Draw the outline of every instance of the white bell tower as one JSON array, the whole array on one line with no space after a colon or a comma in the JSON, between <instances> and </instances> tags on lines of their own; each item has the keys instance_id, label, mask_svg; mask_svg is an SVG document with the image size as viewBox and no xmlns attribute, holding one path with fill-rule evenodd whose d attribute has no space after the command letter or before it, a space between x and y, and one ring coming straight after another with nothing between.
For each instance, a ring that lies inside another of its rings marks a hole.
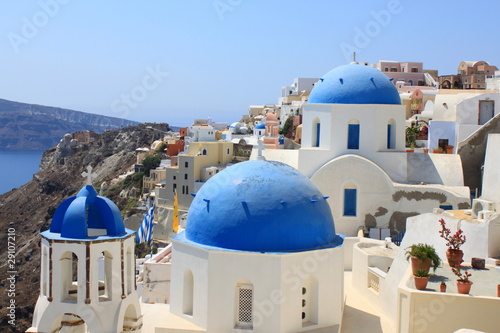
<instances>
[{"instance_id":1,"label":"white bell tower","mask_svg":"<svg viewBox=\"0 0 500 333\"><path fill-rule=\"evenodd\" d=\"M99 333L140 332L142 325L141 311L135 283L134 231L125 228L119 209L111 200L97 195L96 190L90 185L94 176L90 168L81 175L87 177L87 184L76 196L66 199L57 209L53 217L50 229L41 233L41 266L40 293L36 306L33 319L33 326L27 332L94 332Z\"/></svg>"}]
</instances>

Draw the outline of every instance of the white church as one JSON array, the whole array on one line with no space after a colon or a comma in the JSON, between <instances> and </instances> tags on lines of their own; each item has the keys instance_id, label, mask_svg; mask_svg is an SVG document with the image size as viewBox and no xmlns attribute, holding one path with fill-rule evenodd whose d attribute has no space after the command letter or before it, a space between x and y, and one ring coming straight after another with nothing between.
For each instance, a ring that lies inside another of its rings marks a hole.
<instances>
[{"instance_id":1,"label":"white church","mask_svg":"<svg viewBox=\"0 0 500 333\"><path fill-rule=\"evenodd\" d=\"M302 148L289 154L283 150L264 150L265 157L280 156L297 165L262 159L238 163L211 177L198 191L189 209L185 229L173 238L171 246L145 262L141 304L136 288L134 254L134 232L125 228L116 204L97 194L91 183L91 169L86 174L90 180L77 195L66 200L57 208L49 230L42 232L40 295L36 305L31 332L153 332L157 333L202 332L308 332L323 333L454 332L465 327L492 333L497 327L493 317L500 309L500 298L496 296L498 268L495 257L500 257L500 226L497 171L499 135L489 137L486 161L483 197L476 202L489 203L487 209L442 211L436 207L445 202L457 208L468 200L461 174L461 164L451 155L445 160L432 158L419 167L429 169L435 185L412 184L418 168L401 148L401 130L405 124L389 84L367 67L353 64L326 74L310 95L310 103L304 106L304 136ZM469 262L475 257L486 259L486 269L473 271L474 285L470 295L458 295L445 262L437 270L450 286L446 293L439 292L438 280L431 282L426 290L416 290L403 249L415 243L425 242L435 246L441 258L445 258L446 245L438 234L440 217L445 219L453 232L461 227L467 237L464 259ZM339 226L353 233L370 210L375 208L381 219L405 208L428 213L409 218L407 232L400 248L388 240L383 241L342 235ZM322 84L357 84L357 79L378 91L368 101L348 91L334 93L336 104L326 97L333 95L328 88L322 93ZM438 307L441 320L421 316L432 307Z\"/></svg>"},{"instance_id":2,"label":"white church","mask_svg":"<svg viewBox=\"0 0 500 333\"><path fill-rule=\"evenodd\" d=\"M89 180L76 196L66 199L56 210L49 229L41 233L41 267L40 292L33 317L33 327L26 332L70 332L74 333L95 332L121 332L126 331L139 332L142 325L140 305L135 283L135 231L125 228L119 209L111 200L98 195L94 187L90 185L92 175L90 169L88 173Z\"/></svg>"},{"instance_id":3,"label":"white church","mask_svg":"<svg viewBox=\"0 0 500 333\"><path fill-rule=\"evenodd\" d=\"M464 186L461 158L455 154L433 154L409 153L405 151L405 108L401 103L398 91L389 78L377 69L352 62L332 70L319 79L310 93L308 102L303 105L302 138L301 148L296 150L278 149L265 149L262 155L268 160L281 161L294 167L311 179L325 195L332 198L329 202L339 232L353 237L361 229L368 231L372 228L389 228L392 235L404 230L405 222L407 217L430 211L435 208L464 209L469 207L469 189ZM254 148L252 159L258 153Z\"/></svg>"}]
</instances>

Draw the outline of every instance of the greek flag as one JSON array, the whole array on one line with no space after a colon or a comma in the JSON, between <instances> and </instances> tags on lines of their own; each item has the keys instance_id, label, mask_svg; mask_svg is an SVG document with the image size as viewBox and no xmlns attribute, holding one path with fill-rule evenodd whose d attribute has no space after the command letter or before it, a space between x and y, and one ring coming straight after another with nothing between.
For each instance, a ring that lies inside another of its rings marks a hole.
<instances>
[{"instance_id":1,"label":"greek flag","mask_svg":"<svg viewBox=\"0 0 500 333\"><path fill-rule=\"evenodd\" d=\"M136 243L148 242L152 240L153 229L154 211L155 206L153 205L148 211L145 216L142 223L141 224L139 229L136 234Z\"/></svg>"}]
</instances>

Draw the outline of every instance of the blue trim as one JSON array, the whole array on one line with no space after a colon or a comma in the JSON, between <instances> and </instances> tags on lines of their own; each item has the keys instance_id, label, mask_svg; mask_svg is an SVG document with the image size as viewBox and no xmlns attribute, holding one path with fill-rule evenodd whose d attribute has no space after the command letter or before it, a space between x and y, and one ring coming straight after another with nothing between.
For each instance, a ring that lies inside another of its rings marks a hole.
<instances>
[{"instance_id":1,"label":"blue trim","mask_svg":"<svg viewBox=\"0 0 500 333\"><path fill-rule=\"evenodd\" d=\"M319 121L316 125L316 130L315 147L320 147L320 137L321 125Z\"/></svg>"},{"instance_id":2,"label":"blue trim","mask_svg":"<svg viewBox=\"0 0 500 333\"><path fill-rule=\"evenodd\" d=\"M336 233L334 237L330 243L322 244L315 247L304 249L299 249L287 251L259 251L243 250L220 247L201 244L188 239L186 236L186 231L182 231L182 232L172 237L172 240L188 245L199 248L203 250L212 251L228 252L245 253L252 253L259 252L268 254L285 255L291 253L299 252L312 251L324 249L341 247L343 244L346 235L342 234Z\"/></svg>"},{"instance_id":3,"label":"blue trim","mask_svg":"<svg viewBox=\"0 0 500 333\"><path fill-rule=\"evenodd\" d=\"M344 189L344 216L356 216L356 210L357 194L357 190L355 189Z\"/></svg>"},{"instance_id":4,"label":"blue trim","mask_svg":"<svg viewBox=\"0 0 500 333\"><path fill-rule=\"evenodd\" d=\"M387 124L387 149L391 149L391 124Z\"/></svg>"},{"instance_id":5,"label":"blue trim","mask_svg":"<svg viewBox=\"0 0 500 333\"><path fill-rule=\"evenodd\" d=\"M348 127L348 144L347 148L350 149L359 149L359 145L360 125L358 124L349 124Z\"/></svg>"}]
</instances>

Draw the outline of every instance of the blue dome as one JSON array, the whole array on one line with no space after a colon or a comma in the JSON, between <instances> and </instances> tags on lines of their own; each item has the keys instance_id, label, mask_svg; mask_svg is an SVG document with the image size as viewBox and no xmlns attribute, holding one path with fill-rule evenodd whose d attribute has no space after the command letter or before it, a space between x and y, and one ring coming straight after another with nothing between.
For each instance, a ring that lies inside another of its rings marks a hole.
<instances>
[{"instance_id":1,"label":"blue dome","mask_svg":"<svg viewBox=\"0 0 500 333\"><path fill-rule=\"evenodd\" d=\"M255 129L265 129L265 123L261 122L259 123L255 126Z\"/></svg>"},{"instance_id":2,"label":"blue dome","mask_svg":"<svg viewBox=\"0 0 500 333\"><path fill-rule=\"evenodd\" d=\"M353 64L337 67L326 74L317 82L312 90L308 99L308 103L350 104L401 104L401 100L397 90L388 77L378 70L374 68L362 65Z\"/></svg>"},{"instance_id":3,"label":"blue dome","mask_svg":"<svg viewBox=\"0 0 500 333\"><path fill-rule=\"evenodd\" d=\"M203 245L234 250L266 252L279 252L298 251L327 246L339 241L340 237L336 235L334 223L330 208L325 198L311 181L294 168L283 163L266 161L248 161L236 164L215 175L202 186L192 203L188 212L185 238L189 241Z\"/></svg>"},{"instance_id":4,"label":"blue dome","mask_svg":"<svg viewBox=\"0 0 500 333\"><path fill-rule=\"evenodd\" d=\"M75 196L68 198L59 205L53 217L50 229L50 233L60 233L62 238L85 239L89 238L88 229L98 229L105 230L104 236L120 236L125 233L125 229L122 217L118 208L112 201L104 197L98 196L97 192L91 185L87 185Z\"/></svg>"}]
</instances>

